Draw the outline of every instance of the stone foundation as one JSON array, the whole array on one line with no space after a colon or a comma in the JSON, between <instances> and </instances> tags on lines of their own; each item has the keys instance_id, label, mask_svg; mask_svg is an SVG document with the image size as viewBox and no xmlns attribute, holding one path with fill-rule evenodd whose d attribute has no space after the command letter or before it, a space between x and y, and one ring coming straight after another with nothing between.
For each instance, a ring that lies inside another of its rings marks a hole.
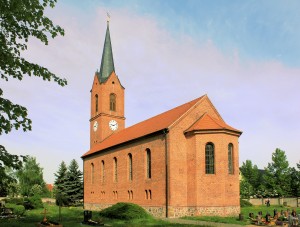
<instances>
[{"instance_id":1,"label":"stone foundation","mask_svg":"<svg viewBox=\"0 0 300 227\"><path fill-rule=\"evenodd\" d=\"M169 206L168 213L168 217L170 218L174 218L186 216L220 216L224 217L229 216L238 216L240 212L240 207L238 206L216 207L175 207ZM159 206L142 206L145 210L155 217L162 218L166 217L166 212L165 207ZM85 203L84 205L84 209L89 210L99 211L104 209L113 205L114 204L101 204Z\"/></svg>"},{"instance_id":2,"label":"stone foundation","mask_svg":"<svg viewBox=\"0 0 300 227\"><path fill-rule=\"evenodd\" d=\"M223 217L230 216L238 216L240 212L240 207L238 206L217 207L171 207L170 205L169 210L169 215L168 213L169 218L174 218L186 216L219 216Z\"/></svg>"}]
</instances>

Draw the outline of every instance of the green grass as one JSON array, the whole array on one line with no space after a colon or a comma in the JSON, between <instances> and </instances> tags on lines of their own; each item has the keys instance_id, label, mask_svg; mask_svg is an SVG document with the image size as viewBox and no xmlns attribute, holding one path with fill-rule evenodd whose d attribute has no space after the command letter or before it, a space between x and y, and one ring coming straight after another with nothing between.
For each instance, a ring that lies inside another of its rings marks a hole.
<instances>
[{"instance_id":1,"label":"green grass","mask_svg":"<svg viewBox=\"0 0 300 227\"><path fill-rule=\"evenodd\" d=\"M255 217L257 215L259 211L262 211L263 216L264 216L268 213L272 216L273 216L273 212L275 208L279 213L281 210L286 211L288 208L291 212L293 208L294 209L296 210L297 214L300 213L300 207L296 208L291 207L275 206L272 205L269 207L262 205L258 206L241 207L241 213L244 217L244 221L240 221L238 216L234 217L227 217L207 216L203 216L187 217L183 217L183 219L193 220L197 220L213 222L224 223L232 224L247 225L251 224L250 221L249 217L249 213L253 213Z\"/></svg>"},{"instance_id":2,"label":"green grass","mask_svg":"<svg viewBox=\"0 0 300 227\"><path fill-rule=\"evenodd\" d=\"M146 213L137 206L133 204L125 204L119 203L102 213L102 217L99 212L94 211L92 219L96 221L101 221L101 222L111 226L183 226L193 226L186 224L174 224L158 219L156 219ZM241 212L244 216L244 220L239 222L238 217L209 217L205 216L197 217L185 217L185 219L196 220L234 224L245 225L250 224L248 217L250 213L254 213L255 216L261 210L264 216L268 211L272 216L274 208L278 211L289 209L292 210L292 207L272 206L269 207L263 206L254 206L241 208ZM43 218L43 209L37 209L25 212L25 217L20 219L0 219L0 226L13 227L32 227L36 223L41 222ZM65 227L81 227L88 226L81 224L83 217L83 209L78 207L70 207L72 208L62 207L62 221L60 222ZM45 204L47 211L47 219L53 221L58 221L59 208L57 206ZM300 208L296 208L296 212L300 214ZM111 216L114 212L114 218Z\"/></svg>"},{"instance_id":3,"label":"green grass","mask_svg":"<svg viewBox=\"0 0 300 227\"><path fill-rule=\"evenodd\" d=\"M209 216L196 216L190 217L192 216L186 216L188 217L183 217L183 219L192 220L196 220L212 222L222 223L233 224L243 225L247 225L251 222L247 222L249 221L244 219L245 220L241 221L237 218L239 217L227 217Z\"/></svg>"},{"instance_id":4,"label":"green grass","mask_svg":"<svg viewBox=\"0 0 300 227\"><path fill-rule=\"evenodd\" d=\"M174 224L158 219L156 219L151 216L147 215L147 217L140 218L120 219L112 219L100 216L98 212L94 211L93 214L92 220L101 222L111 226L174 226L192 226L190 225L178 224ZM31 227L36 225L34 224L42 221L44 215L42 214L44 210L40 208L40 209L31 210L25 212L25 217L18 219L0 219L0 226L11 227ZM72 207L70 208L64 207L61 209L62 215L62 221L59 223L66 227L89 227L80 223L83 221L83 209L78 207ZM54 221L58 222L59 218L58 216L59 212L59 207L52 205L44 204L47 211L47 220ZM121 206L117 209L114 211L120 212L120 207L122 207L128 210L128 207L130 207L129 212L131 218L133 213L139 209L134 209L130 206ZM125 211L123 214L127 212Z\"/></svg>"}]
</instances>

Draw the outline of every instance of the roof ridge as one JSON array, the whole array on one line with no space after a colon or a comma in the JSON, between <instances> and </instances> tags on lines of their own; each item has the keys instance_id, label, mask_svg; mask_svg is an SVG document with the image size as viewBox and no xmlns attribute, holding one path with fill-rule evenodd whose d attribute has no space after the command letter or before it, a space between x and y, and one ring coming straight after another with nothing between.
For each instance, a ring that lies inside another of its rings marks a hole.
<instances>
[{"instance_id":1,"label":"roof ridge","mask_svg":"<svg viewBox=\"0 0 300 227\"><path fill-rule=\"evenodd\" d=\"M176 119L173 123L170 123L172 124L167 127L170 128L174 125L186 114L190 111L192 107L193 107L205 97L207 97L206 93L205 95L202 96L191 101L187 103L183 104L184 105L194 102L196 102L186 111L180 116L178 117L180 118Z\"/></svg>"},{"instance_id":2,"label":"roof ridge","mask_svg":"<svg viewBox=\"0 0 300 227\"><path fill-rule=\"evenodd\" d=\"M171 112L178 108L178 109L195 101L198 99L201 99L203 96L200 97L193 100L183 104L175 107L171 109L161 113L149 118L142 121L131 126L127 128L126 129L130 128L134 126L145 122L152 119L164 114L169 113L167 112ZM195 105L196 103L195 104L191 106L191 107ZM187 112L190 108L186 111ZM180 118L182 116L181 114Z\"/></svg>"}]
</instances>

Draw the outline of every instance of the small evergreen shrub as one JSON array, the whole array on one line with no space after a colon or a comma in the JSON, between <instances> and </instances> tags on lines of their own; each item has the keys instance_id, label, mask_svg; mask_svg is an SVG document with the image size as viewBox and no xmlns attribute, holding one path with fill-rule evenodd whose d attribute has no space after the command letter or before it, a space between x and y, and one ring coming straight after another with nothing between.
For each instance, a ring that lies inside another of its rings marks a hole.
<instances>
[{"instance_id":1,"label":"small evergreen shrub","mask_svg":"<svg viewBox=\"0 0 300 227\"><path fill-rule=\"evenodd\" d=\"M103 210L99 212L100 216L112 219L128 220L137 219L148 218L146 219L152 218L152 216L146 212L143 208L135 204L129 203L118 203L114 205Z\"/></svg>"},{"instance_id":2,"label":"small evergreen shrub","mask_svg":"<svg viewBox=\"0 0 300 227\"><path fill-rule=\"evenodd\" d=\"M25 207L22 205L18 205L10 203L6 203L5 206L6 208L10 208L12 209L14 214L17 215L21 216L22 215L23 215L25 211Z\"/></svg>"},{"instance_id":3,"label":"small evergreen shrub","mask_svg":"<svg viewBox=\"0 0 300 227\"><path fill-rule=\"evenodd\" d=\"M25 209L35 209L42 208L44 207L40 196L36 195L35 195L31 197L29 197L24 199L24 205Z\"/></svg>"},{"instance_id":4,"label":"small evergreen shrub","mask_svg":"<svg viewBox=\"0 0 300 227\"><path fill-rule=\"evenodd\" d=\"M242 199L240 199L240 206L243 207L249 207L253 206L250 202Z\"/></svg>"}]
</instances>

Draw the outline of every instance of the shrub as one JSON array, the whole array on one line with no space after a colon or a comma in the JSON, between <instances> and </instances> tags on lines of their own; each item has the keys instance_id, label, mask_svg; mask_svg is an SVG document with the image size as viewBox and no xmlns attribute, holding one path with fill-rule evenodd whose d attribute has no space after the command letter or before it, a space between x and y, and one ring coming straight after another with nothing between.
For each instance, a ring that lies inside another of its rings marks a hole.
<instances>
[{"instance_id":1,"label":"shrub","mask_svg":"<svg viewBox=\"0 0 300 227\"><path fill-rule=\"evenodd\" d=\"M101 211L99 212L100 216L113 219L130 220L135 219L148 218L152 218L152 216L146 212L143 208L135 204L129 203L118 203Z\"/></svg>"},{"instance_id":2,"label":"shrub","mask_svg":"<svg viewBox=\"0 0 300 227\"><path fill-rule=\"evenodd\" d=\"M240 199L240 206L243 207L249 207L253 206L250 202L242 199Z\"/></svg>"},{"instance_id":3,"label":"shrub","mask_svg":"<svg viewBox=\"0 0 300 227\"><path fill-rule=\"evenodd\" d=\"M4 199L5 203L7 203L19 205L23 205L24 201L24 199L22 198L17 198L13 197L11 198L6 198Z\"/></svg>"},{"instance_id":4,"label":"shrub","mask_svg":"<svg viewBox=\"0 0 300 227\"><path fill-rule=\"evenodd\" d=\"M10 208L12 209L14 214L17 215L21 216L22 215L23 215L25 211L25 207L22 205L18 205L10 203L6 203L5 206L5 207Z\"/></svg>"},{"instance_id":5,"label":"shrub","mask_svg":"<svg viewBox=\"0 0 300 227\"><path fill-rule=\"evenodd\" d=\"M35 195L31 197L29 197L24 199L24 207L27 209L34 209L43 208L43 204L40 196L36 195Z\"/></svg>"}]
</instances>

